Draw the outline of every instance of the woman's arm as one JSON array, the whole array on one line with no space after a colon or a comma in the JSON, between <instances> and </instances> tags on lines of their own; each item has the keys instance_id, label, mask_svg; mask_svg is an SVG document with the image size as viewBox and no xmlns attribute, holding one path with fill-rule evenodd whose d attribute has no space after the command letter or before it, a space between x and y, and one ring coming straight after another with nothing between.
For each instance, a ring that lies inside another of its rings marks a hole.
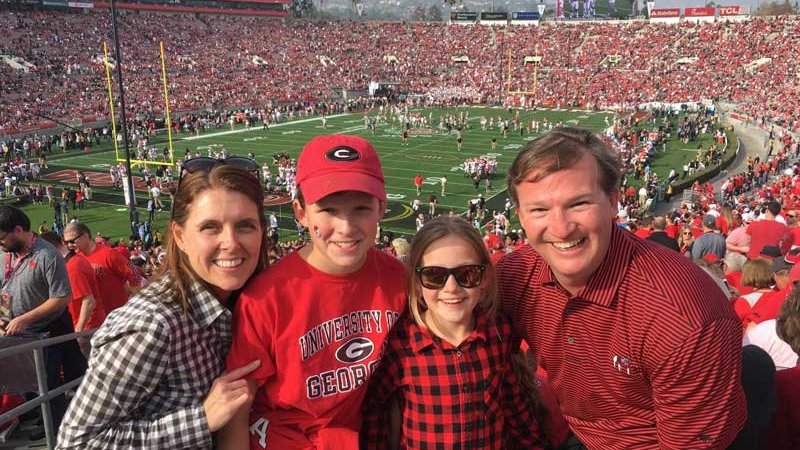
<instances>
[{"instance_id":1,"label":"woman's arm","mask_svg":"<svg viewBox=\"0 0 800 450\"><path fill-rule=\"evenodd\" d=\"M75 397L72 401L59 431L57 448L103 449L130 448L211 448L211 434L202 404L171 411L149 418L131 418L133 413L149 402L158 401L151 397L169 366L171 337L167 325L148 316L146 320L132 319L124 323L116 323L113 329L103 330L109 333L94 349L90 367Z\"/></svg>"}]
</instances>

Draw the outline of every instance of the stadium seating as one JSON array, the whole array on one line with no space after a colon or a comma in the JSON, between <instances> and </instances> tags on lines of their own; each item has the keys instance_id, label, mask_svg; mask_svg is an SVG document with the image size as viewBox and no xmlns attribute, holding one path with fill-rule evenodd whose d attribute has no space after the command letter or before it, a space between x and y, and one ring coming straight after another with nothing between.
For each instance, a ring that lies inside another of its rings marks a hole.
<instances>
[{"instance_id":1,"label":"stadium seating","mask_svg":"<svg viewBox=\"0 0 800 450\"><path fill-rule=\"evenodd\" d=\"M445 102L455 98L488 103L507 101L507 90L533 90L534 66L521 63L525 56L542 56L535 69L537 103L555 106L630 110L640 103L653 101L680 102L713 99L738 103L738 113L752 121L770 120L800 129L800 80L795 68L800 52L800 21L796 17L754 18L745 21L670 25L638 21L615 23L588 22L568 25L545 22L540 26L498 28L418 22L289 21L252 17L131 12L120 15L119 26L127 105L131 113L160 113L163 108L159 41L166 45L172 111L182 111L264 104L268 100L282 102L329 98L333 88L364 91L369 82L397 82L401 91L425 95L432 102ZM110 39L110 18L107 12L83 11L79 13L44 11L21 13L0 10L0 54L15 58L18 68L0 61L0 134L9 134L51 120L89 121L109 114L101 45ZM511 84L505 84L510 67Z\"/></svg>"}]
</instances>

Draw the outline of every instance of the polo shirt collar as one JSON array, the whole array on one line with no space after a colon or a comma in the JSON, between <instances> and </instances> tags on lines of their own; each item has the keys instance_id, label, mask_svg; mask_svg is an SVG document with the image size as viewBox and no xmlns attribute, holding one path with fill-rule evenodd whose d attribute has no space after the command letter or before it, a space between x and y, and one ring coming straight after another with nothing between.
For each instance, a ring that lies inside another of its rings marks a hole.
<instances>
[{"instance_id":1,"label":"polo shirt collar","mask_svg":"<svg viewBox=\"0 0 800 450\"><path fill-rule=\"evenodd\" d=\"M610 307L616 295L618 289L627 271L634 252L633 234L615 225L611 229L610 241L605 257L598 268L585 285L575 296L590 302L606 307ZM557 285L558 283L552 270L543 259L539 258L539 263L543 266L534 282L540 285Z\"/></svg>"},{"instance_id":2,"label":"polo shirt collar","mask_svg":"<svg viewBox=\"0 0 800 450\"><path fill-rule=\"evenodd\" d=\"M413 352L418 353L426 349L431 346L442 346L444 341L440 338L432 333L427 327L416 324L409 316L412 321L410 345ZM486 341L488 337L487 332L490 327L488 315L484 313L480 307L476 307L474 311L476 318L476 323L475 328L469 336L462 342L462 346L467 343L476 340Z\"/></svg>"}]
</instances>

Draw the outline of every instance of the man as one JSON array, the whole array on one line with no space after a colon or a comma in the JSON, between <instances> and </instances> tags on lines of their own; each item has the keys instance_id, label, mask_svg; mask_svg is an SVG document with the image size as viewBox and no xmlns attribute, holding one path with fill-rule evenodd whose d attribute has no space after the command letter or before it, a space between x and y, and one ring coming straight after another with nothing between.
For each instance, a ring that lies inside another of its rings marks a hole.
<instances>
[{"instance_id":1,"label":"man","mask_svg":"<svg viewBox=\"0 0 800 450\"><path fill-rule=\"evenodd\" d=\"M726 250L726 241L724 237L716 231L717 226L716 224L717 220L715 216L711 214L706 214L703 218L702 224L703 230L703 234L694 241L691 252L692 259L696 260L705 257L706 255L713 254L720 260L724 258Z\"/></svg>"},{"instance_id":2,"label":"man","mask_svg":"<svg viewBox=\"0 0 800 450\"><path fill-rule=\"evenodd\" d=\"M563 413L577 439L590 449L723 449L734 440L748 417L741 382L741 325L724 294L702 270L678 254L659 246L649 245L614 224L621 176L617 156L595 134L577 128L559 128L525 145L508 171L509 189L530 244L502 258L498 268L503 305L556 392Z\"/></svg>"},{"instance_id":3,"label":"man","mask_svg":"<svg viewBox=\"0 0 800 450\"><path fill-rule=\"evenodd\" d=\"M442 197L446 196L447 179L446 176L443 175L440 180L441 190L441 195Z\"/></svg>"},{"instance_id":4,"label":"man","mask_svg":"<svg viewBox=\"0 0 800 450\"><path fill-rule=\"evenodd\" d=\"M137 286L127 259L106 245L96 243L92 238L91 230L84 223L70 223L65 228L63 237L68 249L80 252L94 268L104 309L108 313L125 304L128 300L129 286Z\"/></svg>"},{"instance_id":5,"label":"man","mask_svg":"<svg viewBox=\"0 0 800 450\"><path fill-rule=\"evenodd\" d=\"M664 216L658 216L653 219L653 233L645 239L655 242L673 250L679 252L679 248L677 240L667 235L666 231L667 221Z\"/></svg>"},{"instance_id":6,"label":"man","mask_svg":"<svg viewBox=\"0 0 800 450\"><path fill-rule=\"evenodd\" d=\"M0 285L0 336L47 333L52 337L69 334L74 331L67 308L72 296L64 260L50 243L36 237L30 228L30 221L27 215L17 208L3 205L0 209L0 265L3 275ZM45 355L48 389L53 389L81 375L85 371L86 363L75 341L68 341L63 343L46 347ZM52 417L57 430L66 408L66 402L63 394L52 401ZM66 380L61 379L62 370Z\"/></svg>"},{"instance_id":7,"label":"man","mask_svg":"<svg viewBox=\"0 0 800 450\"><path fill-rule=\"evenodd\" d=\"M428 213L431 217L435 216L435 212L436 206L438 203L438 201L435 195L436 194L431 193L429 196L428 202L429 204Z\"/></svg>"},{"instance_id":8,"label":"man","mask_svg":"<svg viewBox=\"0 0 800 450\"><path fill-rule=\"evenodd\" d=\"M414 177L413 181L416 189L416 194L417 196L421 195L423 183L423 177L419 174L418 174Z\"/></svg>"},{"instance_id":9,"label":"man","mask_svg":"<svg viewBox=\"0 0 800 450\"><path fill-rule=\"evenodd\" d=\"M104 322L106 314L94 271L90 263L80 254L68 249L59 236L53 232L48 232L41 234L40 238L52 244L65 259L67 272L72 292L72 300L68 306L75 332L87 331L98 328ZM90 348L88 338L79 338L78 343L84 355L88 357Z\"/></svg>"},{"instance_id":10,"label":"man","mask_svg":"<svg viewBox=\"0 0 800 450\"><path fill-rule=\"evenodd\" d=\"M747 228L747 234L750 236L751 240L747 256L750 260L758 257L761 251L764 246L778 246L784 255L791 244L791 235L788 231L786 225L776 220L776 217L780 214L781 208L780 204L776 201L772 201L768 203L764 217L759 220L752 222Z\"/></svg>"},{"instance_id":11,"label":"man","mask_svg":"<svg viewBox=\"0 0 800 450\"><path fill-rule=\"evenodd\" d=\"M163 210L164 206L160 198L161 190L156 184L149 189L150 196L153 201L155 207L159 211Z\"/></svg>"}]
</instances>

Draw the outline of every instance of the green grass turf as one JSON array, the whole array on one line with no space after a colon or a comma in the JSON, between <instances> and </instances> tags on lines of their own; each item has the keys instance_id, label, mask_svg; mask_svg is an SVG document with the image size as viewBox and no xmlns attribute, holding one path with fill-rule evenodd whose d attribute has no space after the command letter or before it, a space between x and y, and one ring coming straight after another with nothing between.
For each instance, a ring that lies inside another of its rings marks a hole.
<instances>
[{"instance_id":1,"label":"green grass turf","mask_svg":"<svg viewBox=\"0 0 800 450\"><path fill-rule=\"evenodd\" d=\"M316 117L273 125L269 131L262 131L260 126L247 131L240 127L231 132L229 126L205 132L198 137L181 134L174 136L173 147L176 159L182 157L187 147L192 153L199 151L205 155L209 146L224 146L230 154L245 155L252 150L260 164L267 160L272 165L272 155L281 151L296 157L306 142L316 135L334 133L346 133L365 137L374 144L381 157L387 184L388 210L381 227L406 235L413 234L414 225L410 202L417 196L412 181L417 172L426 178L423 194L419 197L423 204L423 211L427 212L427 197L430 192L436 194L439 201L438 213L453 210L459 213L466 211L467 201L479 192L488 198L489 209L502 209L506 197L504 180L506 169L521 148L538 134L523 135L510 131L506 139L501 136L496 125L493 130L481 131L480 116L509 118L513 122L514 112L496 108L455 108L419 111L427 117L432 112L434 129L440 115L469 111L471 129L464 132L462 152L457 151L455 133L439 133L429 136L409 136L409 146L402 146L399 128L391 128L391 122L379 125L374 135L364 128L363 113L329 117L327 130L322 130L321 119ZM80 220L88 224L92 229L112 237L128 237L129 214L120 206L110 206L124 201L121 192L108 189L95 189L98 199L111 205L90 202L87 211L78 213ZM104 142L87 155L81 153L55 154L49 159L50 171L68 168L99 172L108 177L108 168L115 158L113 147ZM497 138L496 156L499 168L492 193L487 195L482 188L476 192L471 181L463 176L462 164L465 159L491 153L491 138ZM605 128L605 116L612 120L612 113L562 110L521 111L522 123L529 123L533 117L599 131ZM684 144L672 141L665 152L660 152L651 166L663 178L671 167L680 167L685 159L693 156L697 143ZM290 239L296 234L290 204L267 207L279 216L282 239ZM438 179L443 175L448 177L447 195L441 198ZM33 223L37 225L45 215L40 207L31 207L31 215L37 218ZM146 216L144 193L138 193L140 214ZM162 212L156 224L162 227L167 214ZM165 136L159 136L157 142L165 142ZM167 144L159 143L159 149Z\"/></svg>"}]
</instances>

